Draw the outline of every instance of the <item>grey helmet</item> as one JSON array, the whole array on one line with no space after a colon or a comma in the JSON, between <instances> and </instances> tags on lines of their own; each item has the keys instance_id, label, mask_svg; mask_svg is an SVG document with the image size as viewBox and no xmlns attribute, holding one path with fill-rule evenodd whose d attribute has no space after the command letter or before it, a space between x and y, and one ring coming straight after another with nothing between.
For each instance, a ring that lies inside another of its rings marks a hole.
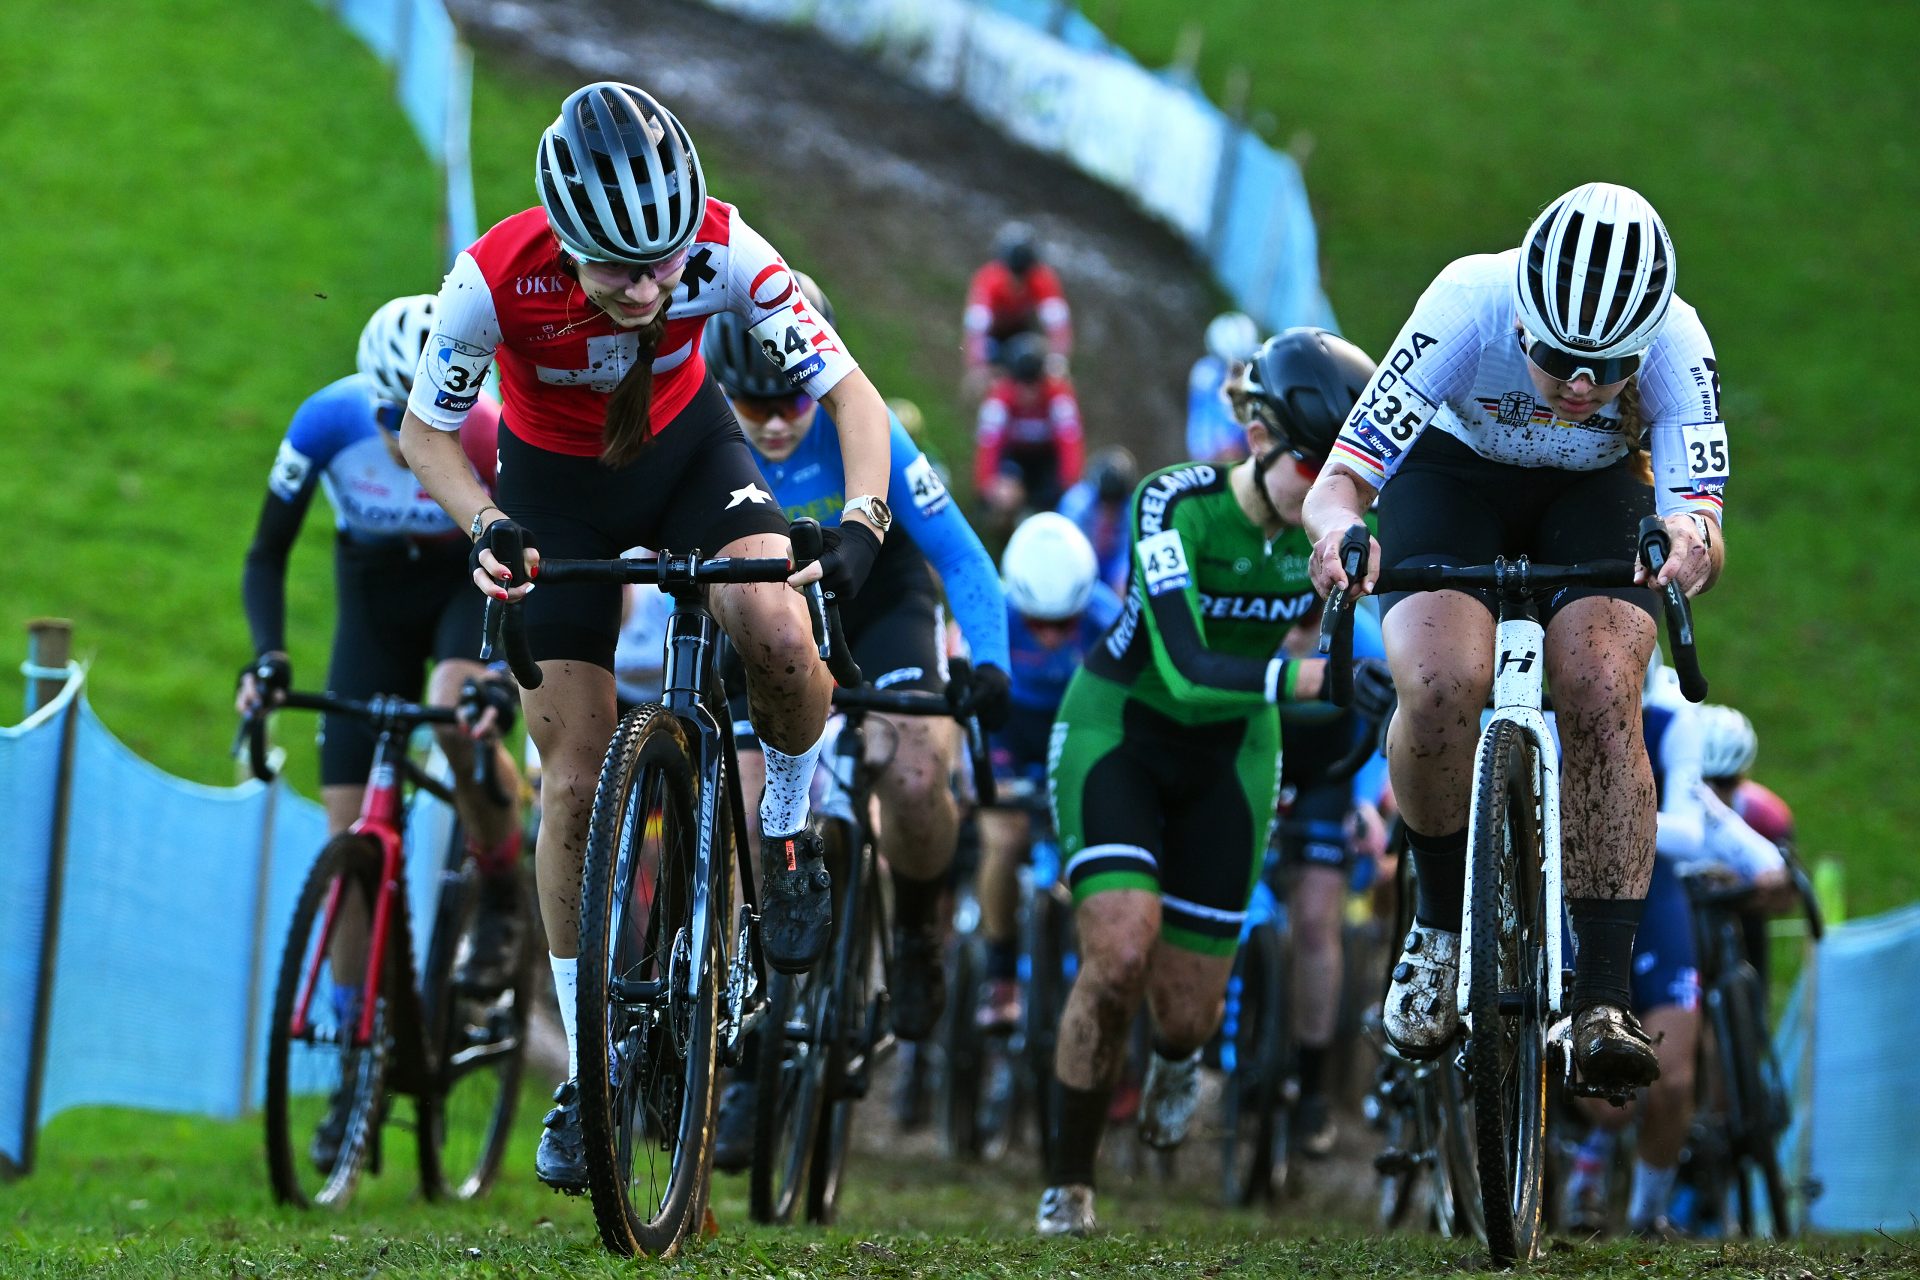
<instances>
[{"instance_id":1,"label":"grey helmet","mask_svg":"<svg viewBox=\"0 0 1920 1280\"><path fill-rule=\"evenodd\" d=\"M358 373L372 380L381 399L402 405L408 400L416 371L433 327L437 298L432 293L397 297L379 307L363 328L357 351Z\"/></svg>"},{"instance_id":2,"label":"grey helmet","mask_svg":"<svg viewBox=\"0 0 1920 1280\"><path fill-rule=\"evenodd\" d=\"M1675 265L1672 243L1661 219L1644 197L1630 188L1608 183L1589 183L1557 198L1535 219L1523 242L1516 269L1515 302L1521 323L1532 338L1565 352L1602 359L1632 356L1645 351L1659 334L1674 293Z\"/></svg>"},{"instance_id":3,"label":"grey helmet","mask_svg":"<svg viewBox=\"0 0 1920 1280\"><path fill-rule=\"evenodd\" d=\"M796 389L787 381L786 375L767 359L752 336L744 318L729 309L713 315L707 322L702 339L702 356L716 380L731 398L776 399L796 394ZM797 286L820 318L831 328L835 320L830 301L814 280L803 272L793 272Z\"/></svg>"},{"instance_id":4,"label":"grey helmet","mask_svg":"<svg viewBox=\"0 0 1920 1280\"><path fill-rule=\"evenodd\" d=\"M576 257L594 261L646 264L667 260L691 244L705 215L707 189L699 159L688 132L667 109L638 87L605 80L585 86L567 97L556 120L541 134L536 161L536 187L548 221L563 247Z\"/></svg>"}]
</instances>

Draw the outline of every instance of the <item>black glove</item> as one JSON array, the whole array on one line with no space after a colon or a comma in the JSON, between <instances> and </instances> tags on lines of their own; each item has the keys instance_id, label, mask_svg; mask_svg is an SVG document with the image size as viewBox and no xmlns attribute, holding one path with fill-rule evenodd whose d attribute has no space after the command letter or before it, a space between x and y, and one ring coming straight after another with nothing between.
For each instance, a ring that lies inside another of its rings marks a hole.
<instances>
[{"instance_id":1,"label":"black glove","mask_svg":"<svg viewBox=\"0 0 1920 1280\"><path fill-rule=\"evenodd\" d=\"M1390 714L1396 703L1397 697L1388 663L1384 659L1362 658L1354 661L1351 709L1358 715L1376 722L1383 720Z\"/></svg>"},{"instance_id":2,"label":"black glove","mask_svg":"<svg viewBox=\"0 0 1920 1280\"><path fill-rule=\"evenodd\" d=\"M472 722L477 722L489 706L497 713L495 733L504 737L513 727L519 708L518 689L509 679L496 676L478 680L470 678L462 686L461 702Z\"/></svg>"},{"instance_id":3,"label":"black glove","mask_svg":"<svg viewBox=\"0 0 1920 1280\"><path fill-rule=\"evenodd\" d=\"M963 693L963 705L959 710L969 712L977 718L983 730L989 732L997 731L1005 725L1010 715L1010 677L1003 669L991 664L983 664L972 669L968 684Z\"/></svg>"},{"instance_id":4,"label":"black glove","mask_svg":"<svg viewBox=\"0 0 1920 1280\"><path fill-rule=\"evenodd\" d=\"M524 551L532 546L527 530L512 519L504 516L489 523L470 549L469 564L470 571L481 569L480 554L482 550L491 550L498 561L512 572L512 578L506 585L519 585L526 582Z\"/></svg>"},{"instance_id":5,"label":"black glove","mask_svg":"<svg viewBox=\"0 0 1920 1280\"><path fill-rule=\"evenodd\" d=\"M286 655L275 652L261 654L242 667L236 679L236 689L249 674L255 677L261 698L266 699L273 693L287 691L291 686L291 669L290 660Z\"/></svg>"},{"instance_id":6,"label":"black glove","mask_svg":"<svg viewBox=\"0 0 1920 1280\"><path fill-rule=\"evenodd\" d=\"M881 541L865 524L855 521L821 529L824 550L819 561L823 569L822 586L831 598L844 605L854 597L864 583L881 548Z\"/></svg>"}]
</instances>

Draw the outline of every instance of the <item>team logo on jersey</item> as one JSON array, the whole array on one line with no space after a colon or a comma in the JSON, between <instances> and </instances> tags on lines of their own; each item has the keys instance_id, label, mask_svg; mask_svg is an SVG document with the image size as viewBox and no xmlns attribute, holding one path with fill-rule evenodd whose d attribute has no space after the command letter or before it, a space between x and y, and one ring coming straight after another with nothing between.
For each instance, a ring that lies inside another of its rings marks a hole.
<instances>
[{"instance_id":1,"label":"team logo on jersey","mask_svg":"<svg viewBox=\"0 0 1920 1280\"><path fill-rule=\"evenodd\" d=\"M1318 597L1312 590L1293 596L1248 595L1200 596L1201 613L1205 618L1220 620L1293 621L1307 615L1318 601Z\"/></svg>"},{"instance_id":2,"label":"team logo on jersey","mask_svg":"<svg viewBox=\"0 0 1920 1280\"><path fill-rule=\"evenodd\" d=\"M1218 474L1212 466L1199 464L1165 473L1154 478L1138 498L1139 527L1143 534L1159 534L1163 527L1166 508L1173 497L1184 491L1212 484Z\"/></svg>"},{"instance_id":3,"label":"team logo on jersey","mask_svg":"<svg viewBox=\"0 0 1920 1280\"><path fill-rule=\"evenodd\" d=\"M757 485L751 483L747 486L731 491L731 500L725 509L730 510L744 502L750 502L757 504L773 502L771 495Z\"/></svg>"},{"instance_id":4,"label":"team logo on jersey","mask_svg":"<svg viewBox=\"0 0 1920 1280\"><path fill-rule=\"evenodd\" d=\"M564 275L554 274L549 275L520 276L514 280L514 289L516 294L523 297L537 295L566 293L572 287L572 281Z\"/></svg>"},{"instance_id":5,"label":"team logo on jersey","mask_svg":"<svg viewBox=\"0 0 1920 1280\"><path fill-rule=\"evenodd\" d=\"M1500 397L1494 415L1498 423L1510 427L1526 426L1533 418L1535 407L1535 400L1530 394L1518 391L1506 393Z\"/></svg>"}]
</instances>

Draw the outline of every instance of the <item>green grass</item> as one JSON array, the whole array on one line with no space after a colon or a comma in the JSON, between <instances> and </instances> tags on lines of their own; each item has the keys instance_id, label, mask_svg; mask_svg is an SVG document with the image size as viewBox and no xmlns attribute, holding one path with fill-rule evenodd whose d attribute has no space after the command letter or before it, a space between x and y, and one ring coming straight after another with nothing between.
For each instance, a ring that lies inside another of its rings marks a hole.
<instances>
[{"instance_id":1,"label":"green grass","mask_svg":"<svg viewBox=\"0 0 1920 1280\"><path fill-rule=\"evenodd\" d=\"M1028 1229L1037 1188L1029 1174L899 1158L855 1158L839 1226L829 1231L749 1226L742 1178L718 1179L715 1205L721 1236L670 1262L633 1263L601 1252L587 1203L539 1188L526 1169L542 1109L529 1094L501 1185L483 1202L429 1205L414 1199L412 1173L398 1148L343 1214L305 1214L274 1206L266 1189L258 1126L96 1108L62 1115L42 1135L41 1168L0 1197L0 1274L12 1277L403 1277L852 1276L912 1280L920 1277L1221 1276L1416 1277L1482 1270L1487 1257L1470 1246L1413 1236L1374 1238L1313 1215L1224 1214L1198 1193L1145 1183L1102 1192L1101 1208L1112 1231L1086 1241L1041 1242ZM1915 1275L1915 1251L1890 1242L1830 1241L1793 1247L1611 1245L1556 1249L1526 1274L1556 1277L1820 1276L1824 1280Z\"/></svg>"},{"instance_id":2,"label":"green grass","mask_svg":"<svg viewBox=\"0 0 1920 1280\"><path fill-rule=\"evenodd\" d=\"M8 352L9 422L0 433L0 507L25 539L0 606L0 654L22 653L25 620L50 614L75 620L77 654L92 660L92 700L110 727L146 760L197 781L229 782L233 672L251 654L239 605L239 576L277 443L293 411L308 394L352 369L358 332L375 307L397 293L436 290L441 272L436 181L374 57L320 6L300 0L241 6L226 0L102 0L84 5L21 0L0 7L0 289L0 341ZM475 80L474 156L481 226L532 203L529 160L535 139L573 83L504 69L483 58ZM324 499L315 501L288 572L288 638L298 681L323 682L332 623L331 518ZM963 436L943 387L886 337L888 321L851 290L837 300L848 339L881 387L919 401L948 456ZM744 160L707 148L712 179L795 263L812 263L805 240L744 176ZM311 792L315 777L310 717L294 717L279 730L295 785Z\"/></svg>"},{"instance_id":3,"label":"green grass","mask_svg":"<svg viewBox=\"0 0 1920 1280\"><path fill-rule=\"evenodd\" d=\"M1792 0L1668 0L1636 6L1549 0L1518 7L1489 0L1411 0L1385 7L1312 0L1278 6L1251 0L1084 0L1081 7L1150 66L1168 62L1185 26L1203 30L1199 76L1217 102L1235 66L1250 72L1252 108L1275 144L1311 143L1304 172L1319 224L1326 288L1348 334L1377 354L1391 341L1419 293L1449 259L1512 246L1547 199L1585 180L1604 179L1635 185L1660 209L1675 239L1680 293L1698 308L1716 342L1737 466L1728 509L1729 573L1700 611L1703 652L1716 697L1747 709L1763 734L1760 773L1795 805L1805 850L1844 855L1855 910L1876 910L1920 896L1920 873L1904 850L1920 816L1920 793L1901 774L1920 747L1920 696L1903 635L1920 602L1920 577L1899 559L1920 533L1920 484L1904 455L1912 334L1920 324L1920 260L1912 251L1913 210L1920 204L1920 87L1908 65L1920 41L1920 8L1858 4L1842 11Z\"/></svg>"}]
</instances>

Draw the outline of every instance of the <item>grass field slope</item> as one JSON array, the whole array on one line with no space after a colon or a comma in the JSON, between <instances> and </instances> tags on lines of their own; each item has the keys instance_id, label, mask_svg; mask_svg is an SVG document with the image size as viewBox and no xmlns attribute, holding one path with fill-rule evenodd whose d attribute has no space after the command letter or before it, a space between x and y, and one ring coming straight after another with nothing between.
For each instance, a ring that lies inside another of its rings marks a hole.
<instances>
[{"instance_id":1,"label":"grass field slope","mask_svg":"<svg viewBox=\"0 0 1920 1280\"><path fill-rule=\"evenodd\" d=\"M1085 0L1081 7L1148 66L1169 63L1187 30L1199 32L1199 80L1220 101L1236 67L1247 72L1253 114L1273 142L1299 151L1318 219L1327 290L1347 333L1377 355L1391 341L1421 290L1455 256L1510 248L1545 201L1580 182L1599 179L1635 185L1659 208L1676 242L1679 293L1698 308L1716 344L1736 465L1728 502L1729 573L1700 611L1700 632L1715 696L1747 709L1762 734L1760 770L1797 808L1806 850L1844 853L1855 908L1877 909L1920 896L1920 871L1907 851L1920 817L1920 791L1904 773L1920 749L1920 690L1911 655L1920 576L1906 559L1920 534L1920 483L1908 458L1913 333L1920 328L1920 257L1913 252L1914 209L1920 206L1920 85L1909 69L1920 40L1920 8L1910 5L1825 6L1797 0L1665 0L1629 6L1550 0L1518 6L1487 0L1409 0L1384 7L1315 0L1276 5L1253 0Z\"/></svg>"}]
</instances>

